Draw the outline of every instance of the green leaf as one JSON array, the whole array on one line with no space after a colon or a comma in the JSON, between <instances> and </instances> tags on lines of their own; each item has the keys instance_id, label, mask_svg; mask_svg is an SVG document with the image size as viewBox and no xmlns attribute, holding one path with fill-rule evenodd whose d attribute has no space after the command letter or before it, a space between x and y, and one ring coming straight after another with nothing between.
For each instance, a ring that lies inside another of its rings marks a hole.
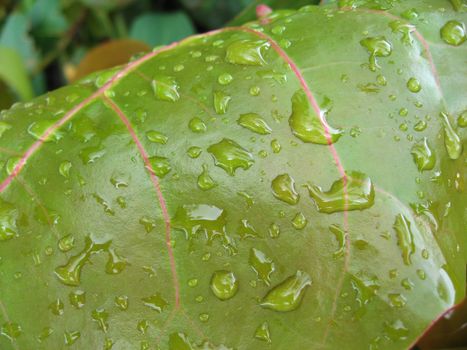
<instances>
[{"instance_id":1,"label":"green leaf","mask_svg":"<svg viewBox=\"0 0 467 350\"><path fill-rule=\"evenodd\" d=\"M29 100L34 96L33 93L32 85L22 58L14 49L0 46L0 78L3 82L17 93L21 100Z\"/></svg>"},{"instance_id":2,"label":"green leaf","mask_svg":"<svg viewBox=\"0 0 467 350\"><path fill-rule=\"evenodd\" d=\"M151 46L165 45L181 39L194 33L195 31L190 19L182 12L175 12L171 13L147 13L140 16L133 21L130 31L130 37L143 42Z\"/></svg>"},{"instance_id":3,"label":"green leaf","mask_svg":"<svg viewBox=\"0 0 467 350\"><path fill-rule=\"evenodd\" d=\"M445 0L441 13L439 0L384 1L387 11L376 10L376 2L365 2L369 7L310 6L300 10L272 13L260 23L222 29L155 50L123 66L91 75L71 85L1 113L0 128L1 169L0 196L0 348L5 349L152 349L409 349L436 318L465 298L467 252L465 177L466 151L465 42L453 47L441 33L447 22L467 20Z\"/></svg>"},{"instance_id":4,"label":"green leaf","mask_svg":"<svg viewBox=\"0 0 467 350\"><path fill-rule=\"evenodd\" d=\"M28 19L24 14L18 13L14 13L9 15L4 25L0 34L0 45L15 49L21 56L28 70L31 70L37 64L38 56L34 46L34 43L29 34L30 27L30 23Z\"/></svg>"}]
</instances>

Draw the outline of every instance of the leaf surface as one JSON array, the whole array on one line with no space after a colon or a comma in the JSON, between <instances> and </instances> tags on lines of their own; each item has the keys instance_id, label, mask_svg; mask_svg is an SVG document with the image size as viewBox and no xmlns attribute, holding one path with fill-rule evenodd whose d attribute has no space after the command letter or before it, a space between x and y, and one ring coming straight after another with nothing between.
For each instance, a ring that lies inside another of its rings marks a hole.
<instances>
[{"instance_id":1,"label":"leaf surface","mask_svg":"<svg viewBox=\"0 0 467 350\"><path fill-rule=\"evenodd\" d=\"M0 271L1 349L48 349L69 346L79 349L319 349L406 348L415 342L432 321L464 297L466 252L465 174L465 100L461 92L466 77L465 44L451 45L439 34L448 21L466 22L465 14L454 11L448 1L416 0L404 2L386 1L387 12L364 7L311 6L299 11L271 15L257 23L210 32L154 51L124 66L105 71L2 113L1 160L4 164L0 208ZM424 141L436 158L422 163Z\"/></svg>"}]
</instances>

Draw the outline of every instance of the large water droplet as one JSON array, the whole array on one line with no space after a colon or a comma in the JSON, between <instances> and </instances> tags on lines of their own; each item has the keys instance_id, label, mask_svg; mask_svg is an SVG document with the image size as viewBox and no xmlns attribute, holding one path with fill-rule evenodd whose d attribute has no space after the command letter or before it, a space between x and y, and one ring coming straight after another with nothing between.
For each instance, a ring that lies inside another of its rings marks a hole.
<instances>
[{"instance_id":1,"label":"large water droplet","mask_svg":"<svg viewBox=\"0 0 467 350\"><path fill-rule=\"evenodd\" d=\"M333 183L329 191L323 192L319 186L313 185L308 185L309 194L313 199L318 209L318 211L326 213L333 213L338 211L353 210L361 210L369 208L374 204L374 198L375 194L373 185L371 179L362 173L353 171L345 178L341 178ZM345 198L345 192L346 193L347 201ZM343 189L345 185L346 191Z\"/></svg>"},{"instance_id":2,"label":"large water droplet","mask_svg":"<svg viewBox=\"0 0 467 350\"><path fill-rule=\"evenodd\" d=\"M325 116L326 113L322 111L320 116L316 115L311 108L307 96L303 90L299 90L292 96L292 113L289 119L289 124L294 135L304 142L323 144L327 145L329 142L334 143L339 139L343 132L339 129L334 129L329 126L326 121Z\"/></svg>"},{"instance_id":3,"label":"large water droplet","mask_svg":"<svg viewBox=\"0 0 467 350\"><path fill-rule=\"evenodd\" d=\"M297 192L295 188L295 182L293 178L288 174L281 174L272 180L271 186L273 194L276 198L292 205L297 204L299 200L300 196Z\"/></svg>"},{"instance_id":4,"label":"large water droplet","mask_svg":"<svg viewBox=\"0 0 467 350\"><path fill-rule=\"evenodd\" d=\"M217 114L221 115L226 113L231 99L231 96L223 92L218 90L219 91L214 91L213 96L213 100L214 108Z\"/></svg>"},{"instance_id":5,"label":"large water droplet","mask_svg":"<svg viewBox=\"0 0 467 350\"><path fill-rule=\"evenodd\" d=\"M12 204L0 199L0 241L5 241L9 240L13 238L17 235L17 222L19 215L17 210Z\"/></svg>"},{"instance_id":6,"label":"large water droplet","mask_svg":"<svg viewBox=\"0 0 467 350\"><path fill-rule=\"evenodd\" d=\"M271 258L267 257L264 253L257 249L251 247L249 258L249 263L253 270L256 272L258 279L262 280L266 285L270 286L270 276L275 270L275 265Z\"/></svg>"},{"instance_id":7,"label":"large water droplet","mask_svg":"<svg viewBox=\"0 0 467 350\"><path fill-rule=\"evenodd\" d=\"M240 115L240 117L237 121L237 123L245 128L262 135L270 134L271 133L271 129L264 119L259 115L255 113L246 113L248 114L244 114Z\"/></svg>"},{"instance_id":8,"label":"large water droplet","mask_svg":"<svg viewBox=\"0 0 467 350\"><path fill-rule=\"evenodd\" d=\"M233 140L224 138L223 140L217 143L212 145L208 147L208 152L212 154L216 165L220 167L225 170L228 174L234 176L236 169L241 168L245 170L249 169L253 165L254 161L252 156L249 152L234 141Z\"/></svg>"},{"instance_id":9,"label":"large water droplet","mask_svg":"<svg viewBox=\"0 0 467 350\"><path fill-rule=\"evenodd\" d=\"M420 83L417 78L411 77L407 82L407 87L409 90L410 91L414 93L417 93L421 91L422 87Z\"/></svg>"},{"instance_id":10,"label":"large water droplet","mask_svg":"<svg viewBox=\"0 0 467 350\"><path fill-rule=\"evenodd\" d=\"M160 100L165 101L173 102L177 101L180 97L179 92L179 86L177 82L174 77L168 76L159 76L154 78L151 82L151 84L155 97Z\"/></svg>"},{"instance_id":11,"label":"large water droplet","mask_svg":"<svg viewBox=\"0 0 467 350\"><path fill-rule=\"evenodd\" d=\"M464 23L456 20L449 21L441 28L440 33L441 37L447 44L455 46L459 46L466 41L466 32Z\"/></svg>"},{"instance_id":12,"label":"large water droplet","mask_svg":"<svg viewBox=\"0 0 467 350\"><path fill-rule=\"evenodd\" d=\"M411 153L419 171L432 170L436 162L436 158L434 153L430 147L428 141L426 137L425 137L417 143L412 147Z\"/></svg>"},{"instance_id":13,"label":"large water droplet","mask_svg":"<svg viewBox=\"0 0 467 350\"><path fill-rule=\"evenodd\" d=\"M269 326L267 322L264 322L260 325L259 325L255 331L254 337L257 339L264 341L268 343L271 343L271 339L270 335Z\"/></svg>"},{"instance_id":14,"label":"large water droplet","mask_svg":"<svg viewBox=\"0 0 467 350\"><path fill-rule=\"evenodd\" d=\"M168 302L158 293L155 294L148 297L142 298L143 304L148 307L160 313L162 312L164 308L168 305Z\"/></svg>"},{"instance_id":15,"label":"large water droplet","mask_svg":"<svg viewBox=\"0 0 467 350\"><path fill-rule=\"evenodd\" d=\"M411 265L411 256L415 251L415 245L412 232L410 227L411 225L410 221L402 214L397 214L393 227L396 232L398 244L402 251L403 262L407 265Z\"/></svg>"},{"instance_id":16,"label":"large water droplet","mask_svg":"<svg viewBox=\"0 0 467 350\"><path fill-rule=\"evenodd\" d=\"M369 37L364 39L359 42L370 53L369 62L369 69L375 72L376 68L380 68L377 62L377 57L388 57L392 52L392 46L390 42L386 40L385 36L380 36L376 37Z\"/></svg>"},{"instance_id":17,"label":"large water droplet","mask_svg":"<svg viewBox=\"0 0 467 350\"><path fill-rule=\"evenodd\" d=\"M263 52L270 47L270 43L264 40L247 40L239 40L234 42L227 47L226 54L226 61L233 64L250 65L261 66L267 64L263 57Z\"/></svg>"},{"instance_id":18,"label":"large water droplet","mask_svg":"<svg viewBox=\"0 0 467 350\"><path fill-rule=\"evenodd\" d=\"M463 151L463 147L460 138L452 126L449 119L448 115L445 113L441 113L441 117L443 122L444 128L444 137L445 147L447 151L448 155L450 159L455 160L459 158Z\"/></svg>"},{"instance_id":19,"label":"large water droplet","mask_svg":"<svg viewBox=\"0 0 467 350\"><path fill-rule=\"evenodd\" d=\"M239 284L237 279L233 272L228 271L224 270L220 270L213 273L210 283L210 287L215 296L221 300L227 300L233 297L237 293Z\"/></svg>"},{"instance_id":20,"label":"large water droplet","mask_svg":"<svg viewBox=\"0 0 467 350\"><path fill-rule=\"evenodd\" d=\"M311 277L305 272L298 270L295 275L289 277L282 282L271 289L262 300L260 305L265 308L281 312L285 312L294 310L298 308L304 295L307 286L311 286Z\"/></svg>"}]
</instances>

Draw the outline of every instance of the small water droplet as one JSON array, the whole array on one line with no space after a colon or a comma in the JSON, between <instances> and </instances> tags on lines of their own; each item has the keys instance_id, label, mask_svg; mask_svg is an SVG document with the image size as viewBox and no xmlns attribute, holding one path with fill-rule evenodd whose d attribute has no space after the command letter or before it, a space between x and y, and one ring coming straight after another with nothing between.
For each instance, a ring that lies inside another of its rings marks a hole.
<instances>
[{"instance_id":1,"label":"small water droplet","mask_svg":"<svg viewBox=\"0 0 467 350\"><path fill-rule=\"evenodd\" d=\"M198 158L201 154L202 153L202 149L201 148L196 146L191 146L187 151L187 153L189 157L194 159Z\"/></svg>"},{"instance_id":2,"label":"small water droplet","mask_svg":"<svg viewBox=\"0 0 467 350\"><path fill-rule=\"evenodd\" d=\"M197 183L198 187L204 191L209 190L217 186L217 184L208 173L208 168L206 164L203 164L203 169L202 173L198 176Z\"/></svg>"},{"instance_id":3,"label":"small water droplet","mask_svg":"<svg viewBox=\"0 0 467 350\"><path fill-rule=\"evenodd\" d=\"M69 178L70 170L72 166L72 163L69 161L63 161L59 166L59 172L63 177L68 178Z\"/></svg>"},{"instance_id":4,"label":"small water droplet","mask_svg":"<svg viewBox=\"0 0 467 350\"><path fill-rule=\"evenodd\" d=\"M154 78L151 82L152 89L155 96L158 100L172 102L178 101L180 97L179 92L179 86L175 78L170 76L159 76Z\"/></svg>"},{"instance_id":5,"label":"small water droplet","mask_svg":"<svg viewBox=\"0 0 467 350\"><path fill-rule=\"evenodd\" d=\"M249 113L245 114L242 114L237 121L238 124L247 129L251 131L262 135L266 135L271 133L271 128L261 116L255 113Z\"/></svg>"},{"instance_id":6,"label":"small water droplet","mask_svg":"<svg viewBox=\"0 0 467 350\"><path fill-rule=\"evenodd\" d=\"M121 310L124 311L128 309L129 304L129 300L128 296L124 295L120 295L120 296L115 297L114 301L116 306Z\"/></svg>"},{"instance_id":7,"label":"small water droplet","mask_svg":"<svg viewBox=\"0 0 467 350\"><path fill-rule=\"evenodd\" d=\"M407 337L409 334L409 330L401 320L397 320L391 323L387 322L383 323L385 324L385 331L389 337L391 339L394 341L407 339Z\"/></svg>"},{"instance_id":8,"label":"small water droplet","mask_svg":"<svg viewBox=\"0 0 467 350\"><path fill-rule=\"evenodd\" d=\"M221 115L226 113L230 102L231 100L231 96L223 92L223 91L218 90L213 92L213 100L214 108L217 114Z\"/></svg>"},{"instance_id":9,"label":"small water droplet","mask_svg":"<svg viewBox=\"0 0 467 350\"><path fill-rule=\"evenodd\" d=\"M58 298L55 300L50 304L49 305L49 309L54 315L59 316L63 315L64 311L64 306L63 302L59 299Z\"/></svg>"},{"instance_id":10,"label":"small water droplet","mask_svg":"<svg viewBox=\"0 0 467 350\"><path fill-rule=\"evenodd\" d=\"M407 82L407 87L409 90L410 91L414 93L417 93L421 91L422 87L420 83L417 78L411 77Z\"/></svg>"},{"instance_id":11,"label":"small water droplet","mask_svg":"<svg viewBox=\"0 0 467 350\"><path fill-rule=\"evenodd\" d=\"M19 337L23 332L22 327L17 323L9 321L8 321L4 323L0 329L0 334L6 337L12 341L16 341L14 340Z\"/></svg>"},{"instance_id":12,"label":"small water droplet","mask_svg":"<svg viewBox=\"0 0 467 350\"><path fill-rule=\"evenodd\" d=\"M380 68L377 62L377 57L387 57L391 55L392 51L392 46L390 42L386 40L385 36L380 36L376 37L369 37L364 39L359 42L370 53L369 62L369 66L370 70L374 71L378 68Z\"/></svg>"},{"instance_id":13,"label":"small water droplet","mask_svg":"<svg viewBox=\"0 0 467 350\"><path fill-rule=\"evenodd\" d=\"M373 185L371 179L362 173L353 171L350 175L333 182L329 191L325 192L318 186L314 185L307 185L310 195L313 199L318 209L318 211L326 213L333 213L338 211L353 210L361 210L369 208L374 204L374 198L375 194ZM347 196L344 195L344 185L346 188L346 192Z\"/></svg>"},{"instance_id":14,"label":"small water droplet","mask_svg":"<svg viewBox=\"0 0 467 350\"><path fill-rule=\"evenodd\" d=\"M91 316L94 321L96 321L99 329L105 332L107 332L108 328L108 324L107 322L109 315L104 309L100 308L96 309L91 312Z\"/></svg>"},{"instance_id":15,"label":"small water droplet","mask_svg":"<svg viewBox=\"0 0 467 350\"><path fill-rule=\"evenodd\" d=\"M257 238L261 237L261 236L251 224L248 220L244 219L241 222L240 226L237 231L238 235L243 239L250 238Z\"/></svg>"},{"instance_id":16,"label":"small water droplet","mask_svg":"<svg viewBox=\"0 0 467 350\"><path fill-rule=\"evenodd\" d=\"M456 20L449 21L441 28L440 33L441 37L447 44L455 46L459 46L466 41L466 32L464 23Z\"/></svg>"},{"instance_id":17,"label":"small water droplet","mask_svg":"<svg viewBox=\"0 0 467 350\"><path fill-rule=\"evenodd\" d=\"M149 130L151 131L146 132L146 136L149 141L154 143L165 144L167 143L168 139L168 137L162 133L159 132L154 130Z\"/></svg>"},{"instance_id":18,"label":"small water droplet","mask_svg":"<svg viewBox=\"0 0 467 350\"><path fill-rule=\"evenodd\" d=\"M156 226L156 220L147 216L144 216L140 218L139 223L144 226L146 233L150 233Z\"/></svg>"},{"instance_id":19,"label":"small water droplet","mask_svg":"<svg viewBox=\"0 0 467 350\"><path fill-rule=\"evenodd\" d=\"M269 230L269 234L271 238L278 238L280 235L280 227L276 224L274 223L270 225Z\"/></svg>"},{"instance_id":20,"label":"small water droplet","mask_svg":"<svg viewBox=\"0 0 467 350\"><path fill-rule=\"evenodd\" d=\"M223 301L230 299L235 296L238 290L239 284L237 279L233 272L224 270L218 270L213 273L210 283L210 287L215 296L219 299Z\"/></svg>"},{"instance_id":21,"label":"small water droplet","mask_svg":"<svg viewBox=\"0 0 467 350\"><path fill-rule=\"evenodd\" d=\"M84 291L80 290L75 290L77 291L70 292L69 297L69 301L71 305L78 309L82 308L85 304L86 300L86 294Z\"/></svg>"},{"instance_id":22,"label":"small water droplet","mask_svg":"<svg viewBox=\"0 0 467 350\"><path fill-rule=\"evenodd\" d=\"M411 256L415 251L415 245L413 237L413 234L411 230L411 224L409 220L402 214L397 214L393 227L396 232L398 244L402 251L403 262L407 265L411 265Z\"/></svg>"},{"instance_id":23,"label":"small water droplet","mask_svg":"<svg viewBox=\"0 0 467 350\"><path fill-rule=\"evenodd\" d=\"M308 222L306 218L303 213L300 212L296 214L292 220L292 225L295 229L300 230L301 230L306 227L306 226Z\"/></svg>"},{"instance_id":24,"label":"small water droplet","mask_svg":"<svg viewBox=\"0 0 467 350\"><path fill-rule=\"evenodd\" d=\"M215 165L220 167L226 171L229 175L234 176L236 169L241 168L245 170L249 169L253 165L254 161L252 156L249 152L234 141L233 140L224 138L219 142L208 147L208 152L211 153L214 159Z\"/></svg>"},{"instance_id":25,"label":"small water droplet","mask_svg":"<svg viewBox=\"0 0 467 350\"><path fill-rule=\"evenodd\" d=\"M450 159L455 160L459 158L463 151L463 147L460 138L452 126L449 119L448 115L445 113L441 113L441 117L443 122L444 128L444 141L447 152Z\"/></svg>"},{"instance_id":26,"label":"small water droplet","mask_svg":"<svg viewBox=\"0 0 467 350\"><path fill-rule=\"evenodd\" d=\"M338 243L338 248L333 254L333 258L338 258L344 256L345 252L345 246L346 236L345 232L339 225L335 224L332 225L328 227L331 233L333 233Z\"/></svg>"},{"instance_id":27,"label":"small water droplet","mask_svg":"<svg viewBox=\"0 0 467 350\"><path fill-rule=\"evenodd\" d=\"M273 151L273 153L277 153L276 154L280 152L282 147L278 141L279 140L273 139L271 142L271 147Z\"/></svg>"},{"instance_id":28,"label":"small water droplet","mask_svg":"<svg viewBox=\"0 0 467 350\"><path fill-rule=\"evenodd\" d=\"M421 120L417 122L414 126L414 130L418 132L420 132L426 129L427 125L427 123L423 120Z\"/></svg>"},{"instance_id":29,"label":"small water droplet","mask_svg":"<svg viewBox=\"0 0 467 350\"><path fill-rule=\"evenodd\" d=\"M457 121L457 125L462 128L466 128L467 126L467 110L465 110L458 116Z\"/></svg>"},{"instance_id":30,"label":"small water droplet","mask_svg":"<svg viewBox=\"0 0 467 350\"><path fill-rule=\"evenodd\" d=\"M260 325L259 325L255 331L254 337L259 340L264 341L268 343L271 343L271 339L270 335L269 326L267 322L264 322Z\"/></svg>"},{"instance_id":31,"label":"small water droplet","mask_svg":"<svg viewBox=\"0 0 467 350\"><path fill-rule=\"evenodd\" d=\"M429 145L426 137L415 144L412 148L411 153L419 171L432 170L436 162L436 158L434 153Z\"/></svg>"},{"instance_id":32,"label":"small water droplet","mask_svg":"<svg viewBox=\"0 0 467 350\"><path fill-rule=\"evenodd\" d=\"M154 156L149 158L149 160L151 167L150 171L154 173L157 177L162 178L166 176L171 170L172 169L168 158L164 157L156 156Z\"/></svg>"},{"instance_id":33,"label":"small water droplet","mask_svg":"<svg viewBox=\"0 0 467 350\"><path fill-rule=\"evenodd\" d=\"M262 40L247 40L239 40L234 42L227 47L226 54L226 61L233 64L248 65L261 66L267 64L263 57L263 52L269 48L270 46L269 42Z\"/></svg>"},{"instance_id":34,"label":"small water droplet","mask_svg":"<svg viewBox=\"0 0 467 350\"><path fill-rule=\"evenodd\" d=\"M19 217L18 211L12 204L5 201L0 198L0 242L9 240L13 238L17 235L17 221Z\"/></svg>"},{"instance_id":35,"label":"small water droplet","mask_svg":"<svg viewBox=\"0 0 467 350\"><path fill-rule=\"evenodd\" d=\"M64 335L64 339L65 345L70 346L72 345L80 338L81 334L79 331L65 331Z\"/></svg>"},{"instance_id":36,"label":"small water droplet","mask_svg":"<svg viewBox=\"0 0 467 350\"><path fill-rule=\"evenodd\" d=\"M398 293L391 293L387 295L391 306L394 307L399 308L403 308L406 304L406 298L402 295Z\"/></svg>"},{"instance_id":37,"label":"small water droplet","mask_svg":"<svg viewBox=\"0 0 467 350\"><path fill-rule=\"evenodd\" d=\"M250 95L254 96L258 96L260 94L261 90L262 89L258 86L254 86L250 87L249 91Z\"/></svg>"},{"instance_id":38,"label":"small water droplet","mask_svg":"<svg viewBox=\"0 0 467 350\"><path fill-rule=\"evenodd\" d=\"M305 293L306 287L311 286L311 277L305 272L298 270L294 275L289 277L271 289L262 300L260 304L263 308L267 308L275 311L284 312L295 310L299 307Z\"/></svg>"},{"instance_id":39,"label":"small water droplet","mask_svg":"<svg viewBox=\"0 0 467 350\"><path fill-rule=\"evenodd\" d=\"M202 119L198 117L193 117L189 122L189 127L192 132L197 133L202 133L206 131L207 130L207 126L206 125Z\"/></svg>"},{"instance_id":40,"label":"small water droplet","mask_svg":"<svg viewBox=\"0 0 467 350\"><path fill-rule=\"evenodd\" d=\"M273 194L276 198L289 204L294 205L298 203L300 196L297 192L295 186L295 182L293 178L288 174L281 174L272 180L271 186Z\"/></svg>"},{"instance_id":41,"label":"small water droplet","mask_svg":"<svg viewBox=\"0 0 467 350\"><path fill-rule=\"evenodd\" d=\"M269 286L271 281L270 276L275 270L275 265L271 258L267 257L263 252L254 248L250 248L249 263L253 270L256 272L258 279L262 280L265 284Z\"/></svg>"},{"instance_id":42,"label":"small water droplet","mask_svg":"<svg viewBox=\"0 0 467 350\"><path fill-rule=\"evenodd\" d=\"M233 80L233 76L231 74L227 73L222 73L224 74L219 75L218 79L218 83L222 85L226 85L230 84Z\"/></svg>"},{"instance_id":43,"label":"small water droplet","mask_svg":"<svg viewBox=\"0 0 467 350\"><path fill-rule=\"evenodd\" d=\"M159 313L161 313L163 310L168 304L168 302L158 293L148 297L142 298L143 304L146 306Z\"/></svg>"},{"instance_id":44,"label":"small water droplet","mask_svg":"<svg viewBox=\"0 0 467 350\"><path fill-rule=\"evenodd\" d=\"M39 140L44 140L44 142L48 142L52 141L57 142L63 137L63 133L58 130L53 131L45 137L43 135L48 132L49 128L52 128L57 121L58 120L40 120L32 123L28 128L28 133L36 139Z\"/></svg>"}]
</instances>

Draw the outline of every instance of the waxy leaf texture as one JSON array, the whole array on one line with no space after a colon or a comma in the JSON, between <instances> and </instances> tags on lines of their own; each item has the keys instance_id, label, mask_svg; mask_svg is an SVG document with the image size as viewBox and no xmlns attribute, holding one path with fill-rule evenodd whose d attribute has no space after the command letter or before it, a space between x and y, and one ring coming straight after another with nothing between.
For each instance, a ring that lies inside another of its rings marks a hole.
<instances>
[{"instance_id":1,"label":"waxy leaf texture","mask_svg":"<svg viewBox=\"0 0 467 350\"><path fill-rule=\"evenodd\" d=\"M0 349L14 349L404 349L413 345L433 321L465 297L466 232L465 157L466 114L466 13L447 0L375 1L340 0L323 5L266 13L256 22L194 36L135 58L127 65L99 73L1 113L0 128L1 183L0 193Z\"/></svg>"}]
</instances>

